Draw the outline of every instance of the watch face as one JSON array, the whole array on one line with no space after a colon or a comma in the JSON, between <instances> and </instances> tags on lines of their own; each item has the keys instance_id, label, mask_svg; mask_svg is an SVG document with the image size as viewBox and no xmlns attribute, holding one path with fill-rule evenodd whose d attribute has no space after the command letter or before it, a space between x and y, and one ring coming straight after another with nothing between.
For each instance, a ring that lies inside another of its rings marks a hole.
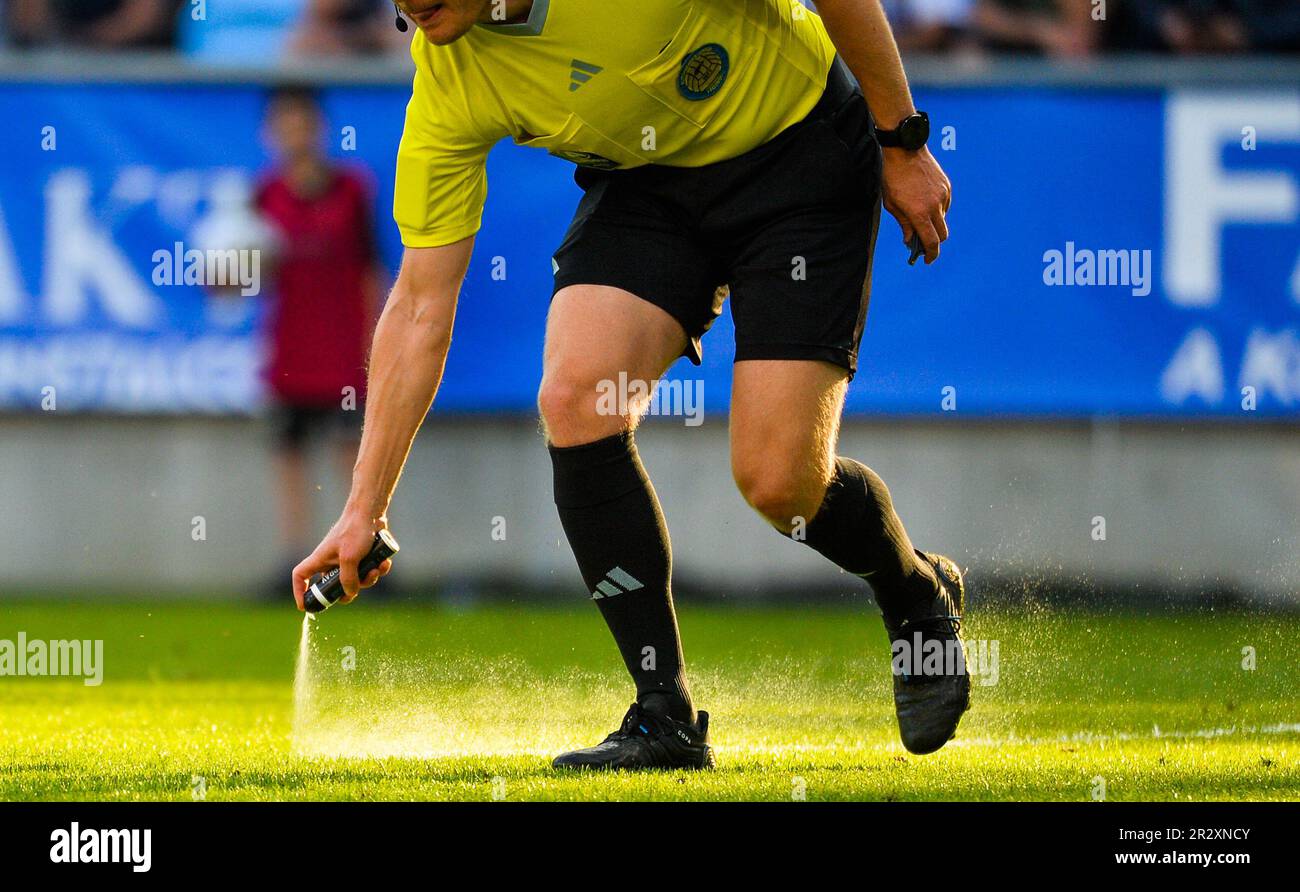
<instances>
[{"instance_id":1,"label":"watch face","mask_svg":"<svg viewBox=\"0 0 1300 892\"><path fill-rule=\"evenodd\" d=\"M900 144L908 150L917 150L926 143L929 133L929 124L928 117L923 113L917 113L905 119L900 125L898 129Z\"/></svg>"}]
</instances>

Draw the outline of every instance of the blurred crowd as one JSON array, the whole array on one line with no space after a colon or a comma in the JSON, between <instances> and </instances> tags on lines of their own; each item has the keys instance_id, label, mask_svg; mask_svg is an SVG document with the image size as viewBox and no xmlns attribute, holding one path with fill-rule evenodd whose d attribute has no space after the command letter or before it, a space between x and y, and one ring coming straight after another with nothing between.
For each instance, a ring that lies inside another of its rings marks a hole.
<instances>
[{"instance_id":1,"label":"blurred crowd","mask_svg":"<svg viewBox=\"0 0 1300 892\"><path fill-rule=\"evenodd\" d=\"M401 35L394 26L394 7L385 0L0 0L4 10L2 27L5 41L12 46L35 48L67 45L107 50L176 50L205 61L254 64L295 54L330 55L362 55L405 51L410 35Z\"/></svg>"},{"instance_id":2,"label":"blurred crowd","mask_svg":"<svg viewBox=\"0 0 1300 892\"><path fill-rule=\"evenodd\" d=\"M1035 54L1060 57L1084 57L1098 53L1132 51L1200 54L1300 52L1300 0L882 0L904 51ZM253 64L294 54L329 55L401 52L409 39L395 29L393 6L386 0L0 0L4 42L19 47L70 45L100 49L174 49L205 61Z\"/></svg>"},{"instance_id":3,"label":"blurred crowd","mask_svg":"<svg viewBox=\"0 0 1300 892\"><path fill-rule=\"evenodd\" d=\"M1187 55L1241 53L1300 53L1300 0L882 0L903 50L940 52L956 50L1030 54L1061 57L1084 57L1099 53L1133 51Z\"/></svg>"}]
</instances>

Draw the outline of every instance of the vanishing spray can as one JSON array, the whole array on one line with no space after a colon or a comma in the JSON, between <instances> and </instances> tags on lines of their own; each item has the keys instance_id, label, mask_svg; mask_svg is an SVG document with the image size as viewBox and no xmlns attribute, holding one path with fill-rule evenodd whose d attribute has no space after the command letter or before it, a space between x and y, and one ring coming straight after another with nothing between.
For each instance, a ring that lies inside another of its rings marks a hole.
<instances>
[{"instance_id":1,"label":"vanishing spray can","mask_svg":"<svg viewBox=\"0 0 1300 892\"><path fill-rule=\"evenodd\" d=\"M339 577L339 568L335 567L323 574L316 583L310 585L304 597L304 609L310 613L318 613L327 609L337 602L345 593ZM398 542L387 529L377 531L371 551L358 562L358 578L363 580L386 560L397 553L400 549Z\"/></svg>"}]
</instances>

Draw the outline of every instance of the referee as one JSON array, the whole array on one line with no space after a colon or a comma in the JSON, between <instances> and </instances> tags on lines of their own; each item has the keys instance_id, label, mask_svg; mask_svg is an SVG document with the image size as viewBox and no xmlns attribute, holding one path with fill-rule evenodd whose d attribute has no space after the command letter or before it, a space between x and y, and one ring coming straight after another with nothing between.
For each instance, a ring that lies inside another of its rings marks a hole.
<instances>
[{"instance_id":1,"label":"referee","mask_svg":"<svg viewBox=\"0 0 1300 892\"><path fill-rule=\"evenodd\" d=\"M399 11L416 24L411 50L417 69L398 156L395 215L406 248L402 268L373 338L364 431L347 505L327 537L292 573L299 606L309 576L337 563L349 600L388 569L358 580L356 566L381 527L411 443L436 394L452 332L455 306L486 200L485 157L503 136L573 161L584 196L556 253L539 403L554 471L554 499L581 574L635 681L636 700L617 729L600 744L556 757L556 768L711 767L708 716L692 702L671 593L671 549L662 513L633 441L643 404L612 415L599 398L603 380L656 381L680 355L699 363L702 340L729 292L737 337L730 424L732 473L743 496L772 526L870 583L894 648L894 701L903 744L914 753L934 752L952 737L970 698L959 627L965 587L952 560L914 549L882 480L865 465L836 453L839 422L867 312L872 258L882 202L931 264L946 237L950 183L926 147L929 119L914 108L898 52L878 0L821 0L819 16L790 0L402 0Z\"/></svg>"}]
</instances>

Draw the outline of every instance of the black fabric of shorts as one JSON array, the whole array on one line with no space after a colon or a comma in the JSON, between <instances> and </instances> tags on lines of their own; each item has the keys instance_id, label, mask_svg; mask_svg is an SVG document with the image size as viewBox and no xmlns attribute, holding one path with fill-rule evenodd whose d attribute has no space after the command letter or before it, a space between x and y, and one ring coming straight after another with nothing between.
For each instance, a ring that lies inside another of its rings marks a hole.
<instances>
[{"instance_id":1,"label":"black fabric of shorts","mask_svg":"<svg viewBox=\"0 0 1300 892\"><path fill-rule=\"evenodd\" d=\"M306 446L309 439L320 440L328 438L357 436L363 413L360 407L349 411L336 404L324 406L309 404L282 403L275 406L273 413L273 421L279 446L283 449L300 449Z\"/></svg>"},{"instance_id":2,"label":"black fabric of shorts","mask_svg":"<svg viewBox=\"0 0 1300 892\"><path fill-rule=\"evenodd\" d=\"M653 166L611 171L579 167L574 177L585 193L555 257L555 292L569 285L592 284L619 287L665 310L681 324L691 341L683 354L699 365L702 336L719 314L729 289L736 334L736 359L806 359L830 361L854 373L868 306L872 260L881 207L881 155L865 100L840 60L835 60L822 98L808 116L763 145L736 158L696 168Z\"/></svg>"}]
</instances>

